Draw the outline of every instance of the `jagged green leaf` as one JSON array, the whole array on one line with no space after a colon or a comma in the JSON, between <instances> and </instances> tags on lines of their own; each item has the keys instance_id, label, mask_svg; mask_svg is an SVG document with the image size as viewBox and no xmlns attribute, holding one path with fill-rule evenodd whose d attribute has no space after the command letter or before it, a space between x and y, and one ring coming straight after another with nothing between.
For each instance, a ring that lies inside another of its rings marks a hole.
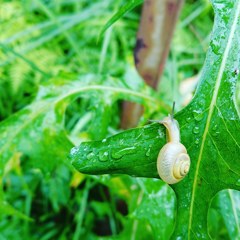
<instances>
[{"instance_id":1,"label":"jagged green leaf","mask_svg":"<svg viewBox=\"0 0 240 240\"><path fill-rule=\"evenodd\" d=\"M133 213L136 219L144 220L150 224L154 238L155 239L168 239L171 235L173 230L175 213L174 210L175 204L175 200L173 191L165 184L159 181L150 179L142 179L142 185L144 186L142 190L143 194L141 201L139 205Z\"/></svg>"},{"instance_id":2,"label":"jagged green leaf","mask_svg":"<svg viewBox=\"0 0 240 240\"><path fill-rule=\"evenodd\" d=\"M122 99L136 101L142 104L159 105L159 102L152 96L151 89L143 85L138 87L142 89L141 93L132 90L116 79L110 77L94 75L94 74L83 75L79 77L64 75L64 74L41 86L34 102L28 106L0 124L0 157L1 155L0 168L2 172L5 165L15 152L23 153L22 157L34 159L34 167L41 167L50 170L56 162L61 161L67 158L67 154L72 145L68 138L64 128L64 113L69 103L80 95L83 98L91 100L97 97L105 98L112 102ZM100 115L94 118L95 123L102 122ZM103 106L94 106L100 108ZM109 110L108 105L106 110Z\"/></svg>"},{"instance_id":3,"label":"jagged green leaf","mask_svg":"<svg viewBox=\"0 0 240 240\"><path fill-rule=\"evenodd\" d=\"M221 0L212 0L215 14L215 21L211 40L199 85L193 99L190 104L175 116L180 125L182 143L186 146L191 158L191 168L187 177L177 184L172 186L177 196L177 215L175 229L172 239L209 239L207 227L207 216L210 203L215 194L221 190L229 188L240 190L240 169L239 158L240 154L239 137L240 125L239 114L236 108L235 100L236 82L239 77L240 57L239 31L240 27L240 2L236 0L225 1ZM165 143L165 128L157 123L140 128L129 130L101 141L83 143L78 147L72 149L71 156L73 165L81 172L92 174L115 173L120 173L143 177L158 177L156 166L156 161L159 150Z\"/></svg>"},{"instance_id":4,"label":"jagged green leaf","mask_svg":"<svg viewBox=\"0 0 240 240\"><path fill-rule=\"evenodd\" d=\"M45 172L51 172L55 167L61 163L69 164L67 157L69 150L73 145L68 137L64 127L64 115L66 108L70 102L80 96L90 102L89 107L93 106L98 108L99 116L95 115L93 119L95 126L99 126L104 123L105 128L101 127L101 131L96 131L98 140L103 135L102 130L105 133L112 114L108 104L96 105L95 98L109 100L109 103L113 103L121 99L129 100L138 102L144 105L152 105L157 107L162 104L150 95L154 94L151 89L144 85L139 85L139 92L134 91L119 80L108 76L104 76L89 74L78 77L67 74L62 74L57 78L53 79L40 87L36 99L31 104L4 121L0 125L0 171L3 176L4 169L13 156L17 153L21 156L21 164L26 164L35 168L39 168ZM102 114L104 112L107 114Z\"/></svg>"}]
</instances>

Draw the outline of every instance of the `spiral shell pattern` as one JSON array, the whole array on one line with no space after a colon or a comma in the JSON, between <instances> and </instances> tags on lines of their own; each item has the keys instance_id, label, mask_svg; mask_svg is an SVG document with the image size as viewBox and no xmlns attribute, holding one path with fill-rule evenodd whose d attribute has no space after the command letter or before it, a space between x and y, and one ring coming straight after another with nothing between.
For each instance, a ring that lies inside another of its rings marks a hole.
<instances>
[{"instance_id":1,"label":"spiral shell pattern","mask_svg":"<svg viewBox=\"0 0 240 240\"><path fill-rule=\"evenodd\" d=\"M164 181L169 184L173 184L178 182L186 176L189 171L190 167L190 159L189 155L188 155L185 147L181 143L177 143L169 142L160 150L157 161L157 168L160 178Z\"/></svg>"}]
</instances>

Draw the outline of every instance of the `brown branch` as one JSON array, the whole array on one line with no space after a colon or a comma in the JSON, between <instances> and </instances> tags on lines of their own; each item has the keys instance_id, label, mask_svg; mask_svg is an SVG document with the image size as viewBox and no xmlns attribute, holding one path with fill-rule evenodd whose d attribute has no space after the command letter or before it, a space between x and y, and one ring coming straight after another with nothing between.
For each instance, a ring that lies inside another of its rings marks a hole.
<instances>
[{"instance_id":1,"label":"brown branch","mask_svg":"<svg viewBox=\"0 0 240 240\"><path fill-rule=\"evenodd\" d=\"M135 65L139 73L148 85L156 89L160 80L169 51L170 44L180 10L184 0L145 0L142 12L140 24L137 36L136 46L134 52ZM143 112L142 107L135 103L124 102L123 106L123 110L121 126L127 128L136 126L140 116Z\"/></svg>"}]
</instances>

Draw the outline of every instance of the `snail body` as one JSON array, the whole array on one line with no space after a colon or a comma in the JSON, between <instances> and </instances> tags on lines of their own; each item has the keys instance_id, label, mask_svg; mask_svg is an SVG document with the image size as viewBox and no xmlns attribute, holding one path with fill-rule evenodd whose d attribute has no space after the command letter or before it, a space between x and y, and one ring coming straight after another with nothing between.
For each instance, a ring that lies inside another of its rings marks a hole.
<instances>
[{"instance_id":1,"label":"snail body","mask_svg":"<svg viewBox=\"0 0 240 240\"><path fill-rule=\"evenodd\" d=\"M164 181L169 184L173 184L178 182L186 176L189 171L190 165L190 158L184 145L180 143L180 132L178 122L170 115L159 122L164 125L167 129L167 135L168 143L163 146L158 155L157 162L157 168L160 178Z\"/></svg>"}]
</instances>

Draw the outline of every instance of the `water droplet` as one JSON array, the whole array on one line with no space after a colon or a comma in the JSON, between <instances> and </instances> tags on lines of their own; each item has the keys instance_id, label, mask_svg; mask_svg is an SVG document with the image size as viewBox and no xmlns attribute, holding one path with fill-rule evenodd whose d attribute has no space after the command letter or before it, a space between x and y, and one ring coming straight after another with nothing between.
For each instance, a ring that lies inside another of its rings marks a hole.
<instances>
[{"instance_id":1,"label":"water droplet","mask_svg":"<svg viewBox=\"0 0 240 240\"><path fill-rule=\"evenodd\" d=\"M118 151L112 151L112 157L115 159L119 159L123 157L125 155L135 153L135 149L137 148L133 147L127 147L129 148L125 148Z\"/></svg>"},{"instance_id":2,"label":"water droplet","mask_svg":"<svg viewBox=\"0 0 240 240\"><path fill-rule=\"evenodd\" d=\"M212 132L213 130L212 134L213 136L217 136L220 132L218 130L218 126L216 123L212 128Z\"/></svg>"},{"instance_id":3,"label":"water droplet","mask_svg":"<svg viewBox=\"0 0 240 240\"><path fill-rule=\"evenodd\" d=\"M197 232L196 234L198 238L198 240L201 236L201 234Z\"/></svg>"},{"instance_id":4,"label":"water droplet","mask_svg":"<svg viewBox=\"0 0 240 240\"><path fill-rule=\"evenodd\" d=\"M187 117L186 120L187 122L191 122L191 117Z\"/></svg>"},{"instance_id":5,"label":"water droplet","mask_svg":"<svg viewBox=\"0 0 240 240\"><path fill-rule=\"evenodd\" d=\"M216 125L218 124L215 124L212 129L214 130L212 131L216 131L218 126Z\"/></svg>"},{"instance_id":6,"label":"water droplet","mask_svg":"<svg viewBox=\"0 0 240 240\"><path fill-rule=\"evenodd\" d=\"M198 105L202 107L205 107L205 103L206 105L204 98L203 99L204 95L201 99L199 99Z\"/></svg>"},{"instance_id":7,"label":"water droplet","mask_svg":"<svg viewBox=\"0 0 240 240\"><path fill-rule=\"evenodd\" d=\"M197 122L198 121L202 120L204 116L201 110L194 110L193 113L194 118Z\"/></svg>"},{"instance_id":8,"label":"water droplet","mask_svg":"<svg viewBox=\"0 0 240 240\"><path fill-rule=\"evenodd\" d=\"M96 155L92 152L90 152L87 156L87 157L88 160L92 160L95 156Z\"/></svg>"},{"instance_id":9,"label":"water droplet","mask_svg":"<svg viewBox=\"0 0 240 240\"><path fill-rule=\"evenodd\" d=\"M216 137L220 132L219 131L216 131L212 132L212 135Z\"/></svg>"},{"instance_id":10,"label":"water droplet","mask_svg":"<svg viewBox=\"0 0 240 240\"><path fill-rule=\"evenodd\" d=\"M157 138L163 138L164 136L164 132L163 132L159 129L158 128L158 132L159 136L158 134Z\"/></svg>"},{"instance_id":11,"label":"water droplet","mask_svg":"<svg viewBox=\"0 0 240 240\"><path fill-rule=\"evenodd\" d=\"M151 148L148 148L147 153L146 151L146 156L150 157L148 156L150 156Z\"/></svg>"},{"instance_id":12,"label":"water droplet","mask_svg":"<svg viewBox=\"0 0 240 240\"><path fill-rule=\"evenodd\" d=\"M108 151L100 151L99 154L99 161L103 162L108 161L109 157L109 155Z\"/></svg>"},{"instance_id":13,"label":"water droplet","mask_svg":"<svg viewBox=\"0 0 240 240\"><path fill-rule=\"evenodd\" d=\"M196 143L198 145L200 141L198 137L195 141L195 145Z\"/></svg>"},{"instance_id":14,"label":"water droplet","mask_svg":"<svg viewBox=\"0 0 240 240\"><path fill-rule=\"evenodd\" d=\"M71 155L75 155L78 151L78 147L73 147L70 152Z\"/></svg>"},{"instance_id":15,"label":"water droplet","mask_svg":"<svg viewBox=\"0 0 240 240\"><path fill-rule=\"evenodd\" d=\"M195 134L198 134L199 132L199 127L197 126L195 126L193 130L194 135Z\"/></svg>"},{"instance_id":16,"label":"water droplet","mask_svg":"<svg viewBox=\"0 0 240 240\"><path fill-rule=\"evenodd\" d=\"M107 140L105 137L102 141L102 143L106 142Z\"/></svg>"}]
</instances>

